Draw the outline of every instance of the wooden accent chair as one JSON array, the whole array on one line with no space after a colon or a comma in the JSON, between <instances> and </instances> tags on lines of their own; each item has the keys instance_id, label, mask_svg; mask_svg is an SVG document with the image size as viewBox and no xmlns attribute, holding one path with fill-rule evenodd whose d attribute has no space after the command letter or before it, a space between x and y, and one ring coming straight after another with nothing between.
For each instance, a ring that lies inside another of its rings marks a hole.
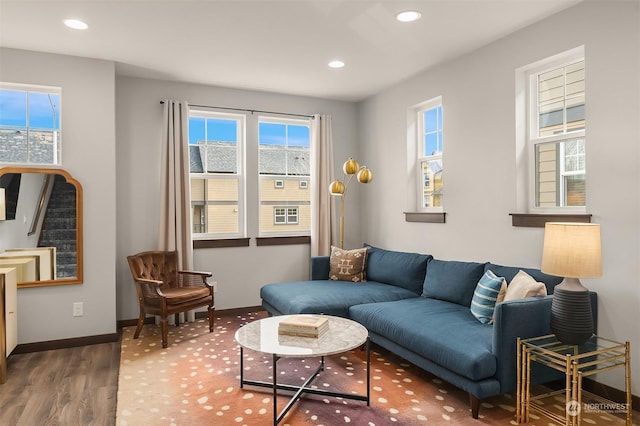
<instances>
[{"instance_id":1,"label":"wooden accent chair","mask_svg":"<svg viewBox=\"0 0 640 426\"><path fill-rule=\"evenodd\" d=\"M214 297L213 286L207 283L207 278L212 276L211 272L188 271L178 270L178 255L176 251L147 251L126 257L135 283L139 302L140 312L134 338L138 338L144 323L146 314L157 315L161 317L162 347L167 349L167 317L172 314L176 314L176 324L178 324L178 313L204 306L208 306L209 331L213 332L214 320Z\"/></svg>"}]
</instances>

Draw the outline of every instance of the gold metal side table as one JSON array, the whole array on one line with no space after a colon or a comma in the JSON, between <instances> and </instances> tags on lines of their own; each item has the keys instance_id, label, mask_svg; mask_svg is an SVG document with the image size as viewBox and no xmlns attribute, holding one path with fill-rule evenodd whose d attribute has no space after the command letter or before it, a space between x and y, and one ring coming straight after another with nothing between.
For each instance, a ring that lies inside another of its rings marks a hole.
<instances>
[{"instance_id":1,"label":"gold metal side table","mask_svg":"<svg viewBox=\"0 0 640 426\"><path fill-rule=\"evenodd\" d=\"M598 401L598 405L613 411L626 413L626 425L632 426L630 351L630 342L621 343L594 335L583 345L573 345L561 343L554 334L526 339L517 339L517 397L516 420L519 424L529 422L529 412L533 409L554 420L569 426L581 425L583 410L583 395L588 396L590 400ZM625 389L626 399L625 403L617 403L582 390L582 381L584 377L612 370L617 368L625 368ZM531 362L535 362L565 373L565 389L531 397ZM541 404L541 400L557 394L564 394L566 405L564 417L549 410Z\"/></svg>"}]
</instances>

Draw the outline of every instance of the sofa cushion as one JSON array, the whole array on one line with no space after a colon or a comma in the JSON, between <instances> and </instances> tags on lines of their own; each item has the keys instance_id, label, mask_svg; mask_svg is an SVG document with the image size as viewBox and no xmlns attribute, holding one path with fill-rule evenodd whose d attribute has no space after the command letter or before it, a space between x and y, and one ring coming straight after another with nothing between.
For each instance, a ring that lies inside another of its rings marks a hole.
<instances>
[{"instance_id":1,"label":"sofa cushion","mask_svg":"<svg viewBox=\"0 0 640 426\"><path fill-rule=\"evenodd\" d=\"M546 296L547 294L544 283L538 282L525 272L520 270L508 285L504 300L505 301L516 300L529 297L542 296Z\"/></svg>"},{"instance_id":2,"label":"sofa cushion","mask_svg":"<svg viewBox=\"0 0 640 426\"><path fill-rule=\"evenodd\" d=\"M469 307L471 303L476 285L484 273L484 263L452 261L433 259L428 264L422 295L424 297L443 300Z\"/></svg>"},{"instance_id":3,"label":"sofa cushion","mask_svg":"<svg viewBox=\"0 0 640 426\"><path fill-rule=\"evenodd\" d=\"M497 277L491 270L487 270L484 274L476 286L470 308L471 312L481 323L485 324L492 323L494 311L503 286L506 294L506 280L502 277Z\"/></svg>"},{"instance_id":4,"label":"sofa cushion","mask_svg":"<svg viewBox=\"0 0 640 426\"><path fill-rule=\"evenodd\" d=\"M415 293L400 287L371 281L357 283L345 281L317 280L315 281L305 281L269 284L262 287L260 293L262 300L282 314L317 313L348 317L348 308L354 304L381 302L406 298L416 297Z\"/></svg>"},{"instance_id":5,"label":"sofa cushion","mask_svg":"<svg viewBox=\"0 0 640 426\"><path fill-rule=\"evenodd\" d=\"M349 309L350 317L363 325L371 332L390 340L405 348L458 374L476 381L495 376L498 361L492 352L492 325L481 324L471 313L468 307L439 300L416 297L409 299L387 302L354 306Z\"/></svg>"},{"instance_id":6,"label":"sofa cushion","mask_svg":"<svg viewBox=\"0 0 640 426\"><path fill-rule=\"evenodd\" d=\"M365 281L365 269L367 258L367 248L363 248L350 250L346 250L332 246L331 249L329 279L334 280L358 282Z\"/></svg>"},{"instance_id":7,"label":"sofa cushion","mask_svg":"<svg viewBox=\"0 0 640 426\"><path fill-rule=\"evenodd\" d=\"M410 290L419 295L422 291L424 281L428 262L433 256L414 253L391 251L375 247L365 244L369 249L366 267L366 279L389 284Z\"/></svg>"},{"instance_id":8,"label":"sofa cushion","mask_svg":"<svg viewBox=\"0 0 640 426\"><path fill-rule=\"evenodd\" d=\"M504 277L507 281L507 284L511 282L517 273L521 270L528 274L537 281L545 284L547 290L547 294L552 294L555 286L561 282L563 278L543 273L539 269L529 268L524 268L500 265L491 263L487 263L485 266L485 270L492 270L496 275Z\"/></svg>"}]
</instances>

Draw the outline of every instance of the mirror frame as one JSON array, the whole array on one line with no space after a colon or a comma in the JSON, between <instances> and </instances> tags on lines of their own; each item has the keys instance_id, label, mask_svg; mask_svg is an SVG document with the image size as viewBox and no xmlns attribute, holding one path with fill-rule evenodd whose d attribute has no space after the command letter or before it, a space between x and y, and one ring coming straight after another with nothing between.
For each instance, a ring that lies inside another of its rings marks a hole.
<instances>
[{"instance_id":1,"label":"mirror frame","mask_svg":"<svg viewBox=\"0 0 640 426\"><path fill-rule=\"evenodd\" d=\"M7 167L0 167L0 175L11 173L28 173L57 174L62 175L66 180L66 182L74 186L76 190L76 246L77 264L75 277L50 280L38 281L19 283L17 288L36 287L53 286L75 284L83 284L83 196L82 185L65 170L56 168Z\"/></svg>"}]
</instances>

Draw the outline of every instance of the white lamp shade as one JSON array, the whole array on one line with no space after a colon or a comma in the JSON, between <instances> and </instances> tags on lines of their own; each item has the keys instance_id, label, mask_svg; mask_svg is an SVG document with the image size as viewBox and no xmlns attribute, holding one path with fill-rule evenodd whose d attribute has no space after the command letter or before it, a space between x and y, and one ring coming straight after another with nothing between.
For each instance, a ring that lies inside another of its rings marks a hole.
<instances>
[{"instance_id":1,"label":"white lamp shade","mask_svg":"<svg viewBox=\"0 0 640 426\"><path fill-rule=\"evenodd\" d=\"M601 238L599 224L585 223L569 223L549 222L545 224L545 229L541 270L545 273L562 277L579 278L594 278L602 275Z\"/></svg>"},{"instance_id":2,"label":"white lamp shade","mask_svg":"<svg viewBox=\"0 0 640 426\"><path fill-rule=\"evenodd\" d=\"M4 188L0 188L0 220L4 221L5 219L6 221L6 203L5 190Z\"/></svg>"}]
</instances>

